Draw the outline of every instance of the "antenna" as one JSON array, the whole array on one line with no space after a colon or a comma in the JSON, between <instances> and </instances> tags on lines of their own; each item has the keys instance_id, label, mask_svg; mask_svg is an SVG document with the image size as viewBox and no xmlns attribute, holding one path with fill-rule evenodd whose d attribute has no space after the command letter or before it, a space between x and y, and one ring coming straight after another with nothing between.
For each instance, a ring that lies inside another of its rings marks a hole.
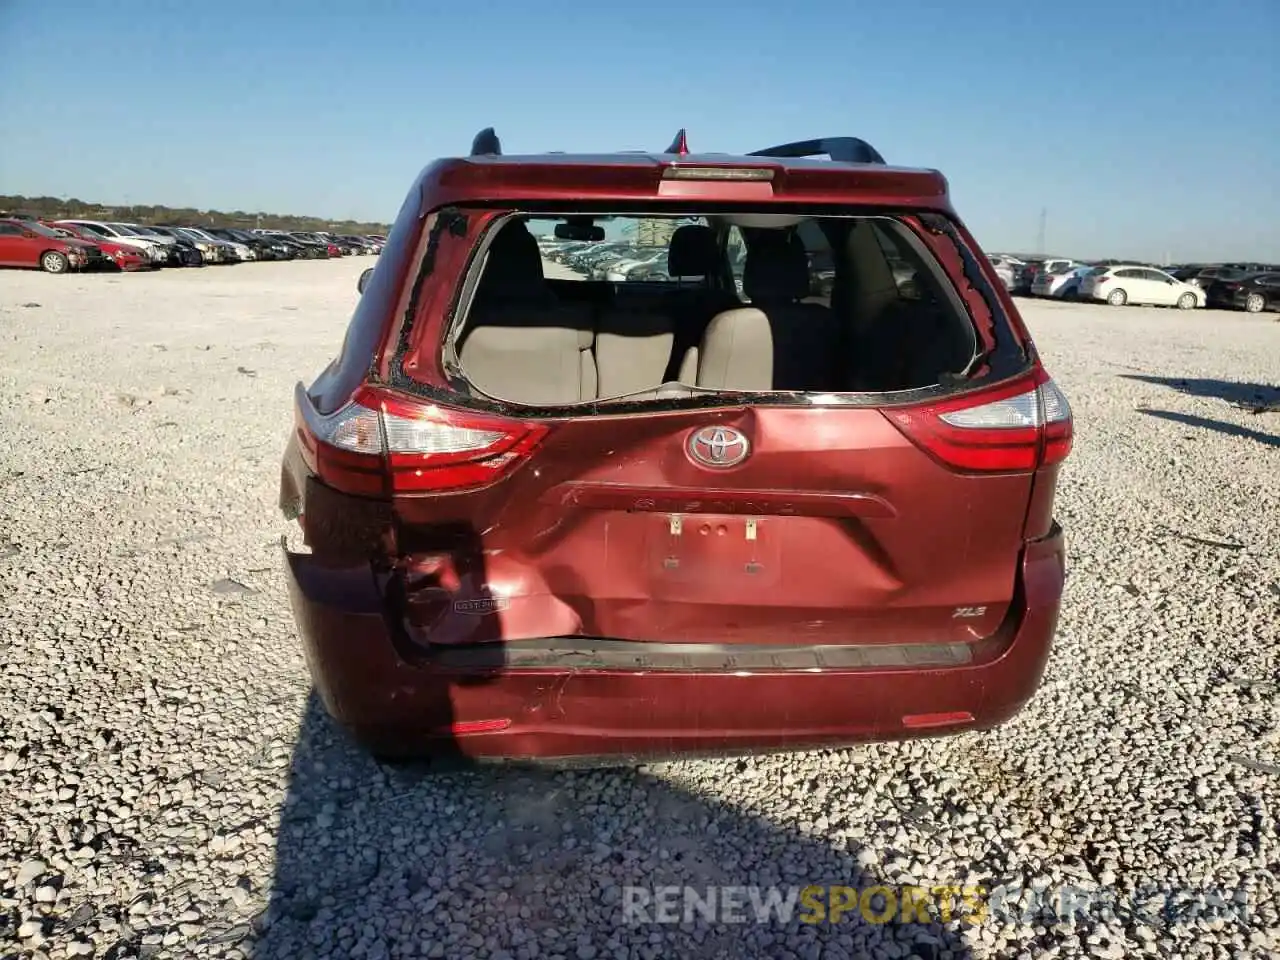
<instances>
[{"instance_id":1,"label":"antenna","mask_svg":"<svg viewBox=\"0 0 1280 960\"><path fill-rule=\"evenodd\" d=\"M473 140L470 156L494 155L498 156L502 155L500 142L493 127L489 127L480 131Z\"/></svg>"},{"instance_id":2,"label":"antenna","mask_svg":"<svg viewBox=\"0 0 1280 960\"><path fill-rule=\"evenodd\" d=\"M684 156L690 153L687 141L686 130L682 127L678 132L671 144L663 153L674 154Z\"/></svg>"}]
</instances>

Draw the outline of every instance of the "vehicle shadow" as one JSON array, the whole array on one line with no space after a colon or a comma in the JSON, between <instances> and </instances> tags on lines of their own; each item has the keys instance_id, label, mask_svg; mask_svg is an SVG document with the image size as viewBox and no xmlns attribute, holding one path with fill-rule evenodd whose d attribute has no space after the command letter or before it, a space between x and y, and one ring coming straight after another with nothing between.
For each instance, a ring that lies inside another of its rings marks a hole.
<instances>
[{"instance_id":1,"label":"vehicle shadow","mask_svg":"<svg viewBox=\"0 0 1280 960\"><path fill-rule=\"evenodd\" d=\"M658 923L654 907L629 888L690 887L704 898L708 887L800 888L810 884L868 888L885 882L860 865L858 848L755 809L741 808L681 783L681 767L555 770L511 766L464 769L380 766L335 728L313 694L307 703L281 817L270 906L258 939L239 948L257 959L315 956L324 949L337 956L636 957L915 957L928 960L971 957L959 932L969 921L867 923L855 906L835 923L803 923L801 902L788 923L774 915L759 923L749 896L743 897L746 923L691 915L692 922ZM726 776L748 767L724 761ZM869 907L884 910L883 900L870 900ZM760 806L778 809L766 795Z\"/></svg>"},{"instance_id":2,"label":"vehicle shadow","mask_svg":"<svg viewBox=\"0 0 1280 960\"><path fill-rule=\"evenodd\" d=\"M874 923L860 912L860 892L885 883L865 866L876 858L848 839L847 818L838 810L814 827L785 798L782 775L772 784L761 773L778 766L733 761L557 770L520 765L476 766L468 761L483 733L462 723L487 715L496 681L510 666L491 583L505 576L491 565L475 530L435 527L428 542L399 544L408 554L452 557L387 584L383 600L345 598L362 613L343 622L353 641L312 660L375 689L419 744L430 738L431 762L379 761L332 720L314 688L305 705L280 814L269 902L236 949L259 960L329 955L345 957L698 957L807 956L967 958L962 907L957 897L939 901L957 913L946 924L924 905L904 911L896 900L867 899ZM676 891L674 923L653 915L656 887L687 887L705 900L709 887L756 888L757 901L811 885L841 887L842 922L801 922L826 901L792 902L793 915L734 923L733 909L754 918L752 901L706 918L706 903L694 903L685 923L681 892ZM483 664L449 672L456 659L442 653L431 673L406 666L415 642L396 625L429 622L432 636L486 642ZM292 556L294 615L317 631L335 614L305 603L304 596L334 598L349 580ZM313 542L360 544L364 529L356 518L337 511L324 529L308 525ZM578 584L560 570L557 591L583 623L595 620ZM383 755L406 741L385 728L361 729ZM395 658L380 652L374 624L391 624ZM362 711L338 693L336 708ZM789 773L786 793L802 789Z\"/></svg>"},{"instance_id":3,"label":"vehicle shadow","mask_svg":"<svg viewBox=\"0 0 1280 960\"><path fill-rule=\"evenodd\" d=\"M1244 408L1280 404L1280 386L1202 378L1163 377L1143 374L1117 374L1120 378L1166 387L1190 396L1220 399Z\"/></svg>"},{"instance_id":4,"label":"vehicle shadow","mask_svg":"<svg viewBox=\"0 0 1280 960\"><path fill-rule=\"evenodd\" d=\"M1150 416L1194 427L1212 430L1227 435L1251 440L1273 448L1280 448L1280 435L1270 434L1227 422L1198 416L1162 410L1141 409L1137 412Z\"/></svg>"}]
</instances>

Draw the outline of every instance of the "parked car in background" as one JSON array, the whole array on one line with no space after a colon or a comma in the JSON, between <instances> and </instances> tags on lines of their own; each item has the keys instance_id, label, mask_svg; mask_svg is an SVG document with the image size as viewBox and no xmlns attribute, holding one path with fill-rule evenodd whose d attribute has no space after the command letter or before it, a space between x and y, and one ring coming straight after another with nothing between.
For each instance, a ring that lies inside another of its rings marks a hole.
<instances>
[{"instance_id":1,"label":"parked car in background","mask_svg":"<svg viewBox=\"0 0 1280 960\"><path fill-rule=\"evenodd\" d=\"M326 248L315 242L306 242L293 235L281 231L268 234L277 242L287 245L294 251L295 258L304 259L328 259L328 253Z\"/></svg>"},{"instance_id":2,"label":"parked car in background","mask_svg":"<svg viewBox=\"0 0 1280 960\"><path fill-rule=\"evenodd\" d=\"M1179 264L1164 270L1178 280L1194 283L1201 271L1205 269L1207 265L1203 264Z\"/></svg>"},{"instance_id":3,"label":"parked car in background","mask_svg":"<svg viewBox=\"0 0 1280 960\"><path fill-rule=\"evenodd\" d=\"M1250 275L1243 270L1229 267L1215 267L1201 272L1197 277L1195 283L1205 291L1207 306L1217 309L1229 309L1234 307L1234 292L1239 286L1239 282Z\"/></svg>"},{"instance_id":4,"label":"parked car in background","mask_svg":"<svg viewBox=\"0 0 1280 960\"><path fill-rule=\"evenodd\" d=\"M336 245L341 249L344 256L366 255L368 251L363 242L353 237L326 232L319 235L324 239Z\"/></svg>"},{"instance_id":5,"label":"parked car in background","mask_svg":"<svg viewBox=\"0 0 1280 960\"><path fill-rule=\"evenodd\" d=\"M191 238L168 230L164 228L132 224L126 226L137 234L167 244L170 252L170 262L183 266L204 266L210 259Z\"/></svg>"},{"instance_id":6,"label":"parked car in background","mask_svg":"<svg viewBox=\"0 0 1280 960\"><path fill-rule=\"evenodd\" d=\"M656 267L661 271L666 265L667 249L633 248L623 256L617 259L607 259L595 266L593 276L598 279L603 279L613 282L626 282L635 270L650 267Z\"/></svg>"},{"instance_id":7,"label":"parked car in background","mask_svg":"<svg viewBox=\"0 0 1280 960\"><path fill-rule=\"evenodd\" d=\"M0 266L37 269L54 274L60 274L75 270L89 269L107 264L106 258L100 247L73 237L62 235L39 221L13 218L0 219Z\"/></svg>"},{"instance_id":8,"label":"parked car in background","mask_svg":"<svg viewBox=\"0 0 1280 960\"><path fill-rule=\"evenodd\" d=\"M1215 281L1219 279L1234 279L1244 275L1271 272L1280 272L1280 265L1276 265L1253 262L1240 263L1221 263L1204 266L1196 275L1194 282L1207 289Z\"/></svg>"},{"instance_id":9,"label":"parked car in background","mask_svg":"<svg viewBox=\"0 0 1280 960\"><path fill-rule=\"evenodd\" d=\"M1232 307L1251 313L1280 310L1280 269L1267 272L1243 275L1238 281L1229 281L1224 285L1230 289Z\"/></svg>"},{"instance_id":10,"label":"parked car in background","mask_svg":"<svg viewBox=\"0 0 1280 960\"><path fill-rule=\"evenodd\" d=\"M1122 266L1101 266L1091 271L1080 281L1080 298L1102 300L1114 306L1133 304L1176 306L1181 309L1192 309L1205 306L1207 301L1205 290L1194 284L1178 280L1170 275L1151 267L1130 264Z\"/></svg>"},{"instance_id":11,"label":"parked car in background","mask_svg":"<svg viewBox=\"0 0 1280 960\"><path fill-rule=\"evenodd\" d=\"M1063 289L1076 277L1076 272L1084 266L1086 273L1091 267L1071 261L1052 261L1039 271L1032 285L1031 292L1033 296L1042 297L1061 297ZM1079 289L1077 283L1073 289Z\"/></svg>"},{"instance_id":12,"label":"parked car in background","mask_svg":"<svg viewBox=\"0 0 1280 960\"><path fill-rule=\"evenodd\" d=\"M169 224L155 228L166 230L173 236L186 238L193 242L210 263L227 264L240 262L240 257L235 245L203 233L197 229Z\"/></svg>"},{"instance_id":13,"label":"parked car in background","mask_svg":"<svg viewBox=\"0 0 1280 960\"><path fill-rule=\"evenodd\" d=\"M573 241L561 242L548 238L542 248L546 257L557 263L565 264L573 254L592 245L584 241Z\"/></svg>"},{"instance_id":14,"label":"parked car in background","mask_svg":"<svg viewBox=\"0 0 1280 960\"><path fill-rule=\"evenodd\" d=\"M131 271L160 268L161 264L149 251L130 244L99 237L85 227L78 227L73 224L44 223L44 225L59 235L98 246L113 266L122 271Z\"/></svg>"},{"instance_id":15,"label":"parked car in background","mask_svg":"<svg viewBox=\"0 0 1280 960\"><path fill-rule=\"evenodd\" d=\"M224 248L222 252L224 259L228 262L244 262L257 259L256 252L248 245L243 242L216 236L204 229L195 227L179 227L182 232L193 239L205 241L220 245Z\"/></svg>"},{"instance_id":16,"label":"parked car in background","mask_svg":"<svg viewBox=\"0 0 1280 960\"><path fill-rule=\"evenodd\" d=\"M1016 287L1018 272L1014 260L1002 256L992 255L988 259L1006 290L1012 291Z\"/></svg>"},{"instance_id":17,"label":"parked car in background","mask_svg":"<svg viewBox=\"0 0 1280 960\"><path fill-rule=\"evenodd\" d=\"M1060 257L1041 257L1028 259L1024 261L1018 273L1014 292L1023 295L1033 295L1033 285L1042 272L1051 272L1055 269L1070 265L1074 262L1069 259Z\"/></svg>"},{"instance_id":18,"label":"parked car in background","mask_svg":"<svg viewBox=\"0 0 1280 960\"><path fill-rule=\"evenodd\" d=\"M316 234L305 232L292 232L287 235L300 243L315 248L320 251L320 255L331 258L341 257L343 253L340 247L328 240Z\"/></svg>"},{"instance_id":19,"label":"parked car in background","mask_svg":"<svg viewBox=\"0 0 1280 960\"><path fill-rule=\"evenodd\" d=\"M195 248L201 255L205 263L210 265L226 263L230 255L229 246L224 244L192 235L180 228L170 225L157 225L147 228L154 232L172 238L175 242L188 244Z\"/></svg>"},{"instance_id":20,"label":"parked car in background","mask_svg":"<svg viewBox=\"0 0 1280 960\"><path fill-rule=\"evenodd\" d=\"M1078 264L1072 268L1061 273L1052 275L1052 282L1045 296L1056 299L1074 300L1079 298L1081 284L1084 278L1094 271L1096 267L1086 264Z\"/></svg>"},{"instance_id":21,"label":"parked car in background","mask_svg":"<svg viewBox=\"0 0 1280 960\"><path fill-rule=\"evenodd\" d=\"M119 225L98 221L79 219L60 219L52 222L52 226L70 226L79 231L85 231L96 239L100 238L113 242L134 247L145 252L157 265L165 265L169 263L168 245L152 237L146 237Z\"/></svg>"},{"instance_id":22,"label":"parked car in background","mask_svg":"<svg viewBox=\"0 0 1280 960\"><path fill-rule=\"evenodd\" d=\"M1022 262L1016 273L1015 287L1013 292L1019 295L1030 296L1033 283L1043 266L1043 260L1030 259Z\"/></svg>"},{"instance_id":23,"label":"parked car in background","mask_svg":"<svg viewBox=\"0 0 1280 960\"><path fill-rule=\"evenodd\" d=\"M352 244L357 248L357 252L364 255L372 255L378 252L380 246L369 238L358 236L347 236L342 239Z\"/></svg>"},{"instance_id":24,"label":"parked car in background","mask_svg":"<svg viewBox=\"0 0 1280 960\"><path fill-rule=\"evenodd\" d=\"M1221 276L1227 276L1239 272L1234 268L1222 265L1211 265L1203 268L1189 281L1207 290L1214 281Z\"/></svg>"},{"instance_id":25,"label":"parked car in background","mask_svg":"<svg viewBox=\"0 0 1280 960\"><path fill-rule=\"evenodd\" d=\"M1255 262L1236 262L1223 265L1229 268L1239 270L1246 274L1250 275L1260 273L1280 272L1280 265Z\"/></svg>"},{"instance_id":26,"label":"parked car in background","mask_svg":"<svg viewBox=\"0 0 1280 960\"><path fill-rule=\"evenodd\" d=\"M239 236L247 242L251 241L259 244L259 248L275 259L286 260L298 259L300 253L299 248L294 244L289 243L286 239L280 236L266 236L254 234L241 230L229 231Z\"/></svg>"},{"instance_id":27,"label":"parked car in background","mask_svg":"<svg viewBox=\"0 0 1280 960\"><path fill-rule=\"evenodd\" d=\"M326 246L313 241L305 241L294 235L283 235L284 241L297 247L302 257L308 259L329 259L329 253Z\"/></svg>"},{"instance_id":28,"label":"parked car in background","mask_svg":"<svg viewBox=\"0 0 1280 960\"><path fill-rule=\"evenodd\" d=\"M247 246L252 251L254 260L274 260L291 259L291 254L286 246L262 236L231 228L203 227L202 231L219 239Z\"/></svg>"}]
</instances>

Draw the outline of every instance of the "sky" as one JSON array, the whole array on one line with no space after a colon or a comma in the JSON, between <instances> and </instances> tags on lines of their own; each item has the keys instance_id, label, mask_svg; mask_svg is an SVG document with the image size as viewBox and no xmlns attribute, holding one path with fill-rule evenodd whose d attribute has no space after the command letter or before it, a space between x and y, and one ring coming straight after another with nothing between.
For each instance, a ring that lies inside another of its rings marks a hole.
<instances>
[{"instance_id":1,"label":"sky","mask_svg":"<svg viewBox=\"0 0 1280 960\"><path fill-rule=\"evenodd\" d=\"M896 165L940 168L948 177L958 211L986 250L1035 252L1043 216L1046 253L1167 259L1280 259L1280 0L1078 0L1065 4L972 0L810 0L803 4L733 0L646 0L642 3L478 0L448 4L435 0L216 0L186 4L163 0L63 0L56 4L0 0L0 194L52 195L106 203L134 203L387 221L395 215L416 173L435 157L465 154L477 130L495 125L505 152L662 150L684 126L694 151L739 152L816 136L861 135Z\"/></svg>"}]
</instances>

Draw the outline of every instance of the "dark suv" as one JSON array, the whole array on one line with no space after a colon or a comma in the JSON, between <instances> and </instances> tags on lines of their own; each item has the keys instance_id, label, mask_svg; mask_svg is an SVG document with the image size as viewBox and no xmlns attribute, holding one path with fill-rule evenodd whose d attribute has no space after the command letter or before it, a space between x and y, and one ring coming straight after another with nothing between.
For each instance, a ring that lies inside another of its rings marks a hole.
<instances>
[{"instance_id":1,"label":"dark suv","mask_svg":"<svg viewBox=\"0 0 1280 960\"><path fill-rule=\"evenodd\" d=\"M839 137L785 145L747 156L689 155L683 132L664 154L502 156L492 131L482 132L468 157L435 161L413 183L335 359L313 384L295 388L295 428L284 459L280 507L301 525L305 545L286 553L292 603L317 691L331 715L378 755L451 754L477 758L636 758L813 747L989 728L1013 716L1038 688L1054 634L1065 575L1062 531L1052 517L1057 474L1072 445L1072 417L991 264L953 211L945 178L936 171L889 167L865 141ZM668 248L666 280L596 280L542 255L558 243L622 243ZM730 265L742 256L740 293Z\"/></svg>"}]
</instances>

